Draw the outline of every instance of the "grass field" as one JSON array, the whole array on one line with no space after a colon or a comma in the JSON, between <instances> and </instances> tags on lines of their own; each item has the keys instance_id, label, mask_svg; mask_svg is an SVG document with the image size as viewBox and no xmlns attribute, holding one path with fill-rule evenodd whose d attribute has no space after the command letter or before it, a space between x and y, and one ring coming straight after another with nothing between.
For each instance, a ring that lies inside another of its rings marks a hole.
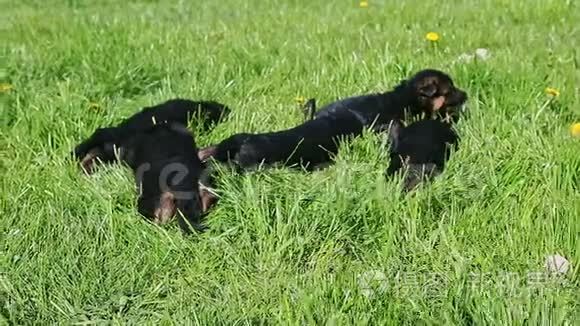
<instances>
[{"instance_id":1,"label":"grass field","mask_svg":"<svg viewBox=\"0 0 580 326\"><path fill-rule=\"evenodd\" d=\"M0 324L96 323L303 324L570 324L579 319L580 139L571 136L569 126L580 119L580 6L577 1L552 0L408 1L370 0L366 9L354 1L113 1L1 1L0 21L1 66L0 211ZM240 131L269 131L294 126L302 120L295 97L316 97L320 105L344 96L386 90L417 70L429 67L446 70L470 96L468 117L457 126L463 141L443 176L410 196L400 195L398 180L386 181L382 175L388 161L380 137L369 133L344 146L332 167L312 174L278 168L238 177L224 171L220 178L221 202L207 218L208 233L187 238L174 226L160 228L147 224L136 212L132 172L121 166L105 167L92 177L84 177L67 155L74 145L98 127L115 123L144 107L175 97L218 100L234 108L230 119L209 132L195 134L200 147ZM564 276L549 279L543 272L546 256L558 253L568 258L573 268ZM458 56L486 47L492 55L487 61L460 62ZM431 44L424 36L429 31L440 33L440 41ZM561 94L551 100L544 88L555 87Z\"/></svg>"}]
</instances>

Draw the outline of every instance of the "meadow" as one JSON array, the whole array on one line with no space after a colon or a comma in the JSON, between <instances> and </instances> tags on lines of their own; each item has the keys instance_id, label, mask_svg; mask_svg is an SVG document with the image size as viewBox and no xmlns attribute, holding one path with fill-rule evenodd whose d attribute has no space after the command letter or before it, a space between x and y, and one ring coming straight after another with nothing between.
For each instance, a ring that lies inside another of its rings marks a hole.
<instances>
[{"instance_id":1,"label":"meadow","mask_svg":"<svg viewBox=\"0 0 580 326\"><path fill-rule=\"evenodd\" d=\"M570 124L580 121L580 3L567 0L395 1L369 0L365 9L356 1L253 0L189 1L146 1L0 0L0 93L0 324L467 324L540 324L571 325L580 318L580 251L580 139L570 135ZM97 127L117 123L142 108L176 97L216 100L230 105L232 116L207 133L192 125L199 146L210 145L236 132L272 131L294 126L303 120L296 98L315 97L320 105L347 96L387 90L414 72L429 67L444 70L469 94L468 114L457 126L462 142L441 178L409 195L401 194L399 180L386 180L383 173L388 163L383 137L370 133L344 145L331 168L312 173L280 168L261 170L240 177L224 169L219 178L220 203L207 218L208 232L184 238L176 225L157 227L146 222L136 213L134 181L129 169L120 165L104 167L91 177L84 176L69 156L71 149ZM565 275L546 275L545 258L553 253L566 257L573 266ZM480 47L489 50L487 60L464 58ZM440 39L430 42L424 35L435 31Z\"/></svg>"}]
</instances>

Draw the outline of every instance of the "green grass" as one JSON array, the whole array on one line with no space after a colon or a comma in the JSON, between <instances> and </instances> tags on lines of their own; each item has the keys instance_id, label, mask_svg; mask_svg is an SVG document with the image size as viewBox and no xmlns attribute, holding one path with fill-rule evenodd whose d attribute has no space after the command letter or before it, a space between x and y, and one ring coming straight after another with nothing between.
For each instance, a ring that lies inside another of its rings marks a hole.
<instances>
[{"instance_id":1,"label":"green grass","mask_svg":"<svg viewBox=\"0 0 580 326\"><path fill-rule=\"evenodd\" d=\"M577 2L560 0L402 1L371 0L365 10L355 1L104 1L2 0L0 17L1 81L14 87L1 95L0 182L2 186L0 209L0 324L65 323L113 323L287 324L321 323L340 324L572 324L579 319L580 140L570 136L569 125L580 118L580 7ZM175 97L218 100L233 107L231 119L207 133L195 134L200 147L241 131L270 131L294 126L302 120L295 96L316 97L321 104L345 96L385 90L417 70L429 67L446 70L470 94L469 115L458 127L463 142L442 177L408 197L400 194L398 180L386 181L382 175L387 163L381 138L370 133L343 147L334 166L312 174L275 168L239 177L224 172L221 177L221 202L208 218L209 232L186 239L175 226L160 228L149 225L136 213L131 171L121 166L106 167L90 178L84 177L67 155L74 145L99 126L113 124L144 107ZM574 268L561 280L535 280L547 255L559 253L570 260ZM456 57L480 47L488 48L493 56L486 62L458 63ZM545 87L559 88L561 95L548 105ZM443 36L435 47L423 38L429 30Z\"/></svg>"}]
</instances>

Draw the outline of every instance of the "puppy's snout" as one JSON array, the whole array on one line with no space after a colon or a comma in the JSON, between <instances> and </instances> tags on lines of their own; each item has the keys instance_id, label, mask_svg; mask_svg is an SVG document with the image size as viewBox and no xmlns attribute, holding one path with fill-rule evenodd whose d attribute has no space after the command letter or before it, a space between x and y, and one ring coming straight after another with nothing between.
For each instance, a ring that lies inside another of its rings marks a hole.
<instances>
[{"instance_id":1,"label":"puppy's snout","mask_svg":"<svg viewBox=\"0 0 580 326\"><path fill-rule=\"evenodd\" d=\"M175 215L176 211L175 198L173 194L169 192L164 192L160 197L159 202L154 212L154 222L158 224L164 224L170 221L173 216Z\"/></svg>"}]
</instances>

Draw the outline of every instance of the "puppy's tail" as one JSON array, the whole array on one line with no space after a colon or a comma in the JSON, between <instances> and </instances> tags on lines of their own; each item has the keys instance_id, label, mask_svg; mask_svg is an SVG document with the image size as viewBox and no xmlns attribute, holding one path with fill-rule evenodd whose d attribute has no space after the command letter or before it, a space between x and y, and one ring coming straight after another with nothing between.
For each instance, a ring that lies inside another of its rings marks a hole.
<instances>
[{"instance_id":1,"label":"puppy's tail","mask_svg":"<svg viewBox=\"0 0 580 326\"><path fill-rule=\"evenodd\" d=\"M205 118L205 124L216 124L224 120L230 115L231 109L227 106L223 104L217 102L211 101L202 101L198 105L199 110Z\"/></svg>"},{"instance_id":2,"label":"puppy's tail","mask_svg":"<svg viewBox=\"0 0 580 326\"><path fill-rule=\"evenodd\" d=\"M177 98L168 101L156 107L148 108L155 110L160 114L162 119L168 122L174 122L186 125L191 120L197 121L205 129L209 128L222 121L230 114L231 110L227 105L213 101L195 101Z\"/></svg>"}]
</instances>

